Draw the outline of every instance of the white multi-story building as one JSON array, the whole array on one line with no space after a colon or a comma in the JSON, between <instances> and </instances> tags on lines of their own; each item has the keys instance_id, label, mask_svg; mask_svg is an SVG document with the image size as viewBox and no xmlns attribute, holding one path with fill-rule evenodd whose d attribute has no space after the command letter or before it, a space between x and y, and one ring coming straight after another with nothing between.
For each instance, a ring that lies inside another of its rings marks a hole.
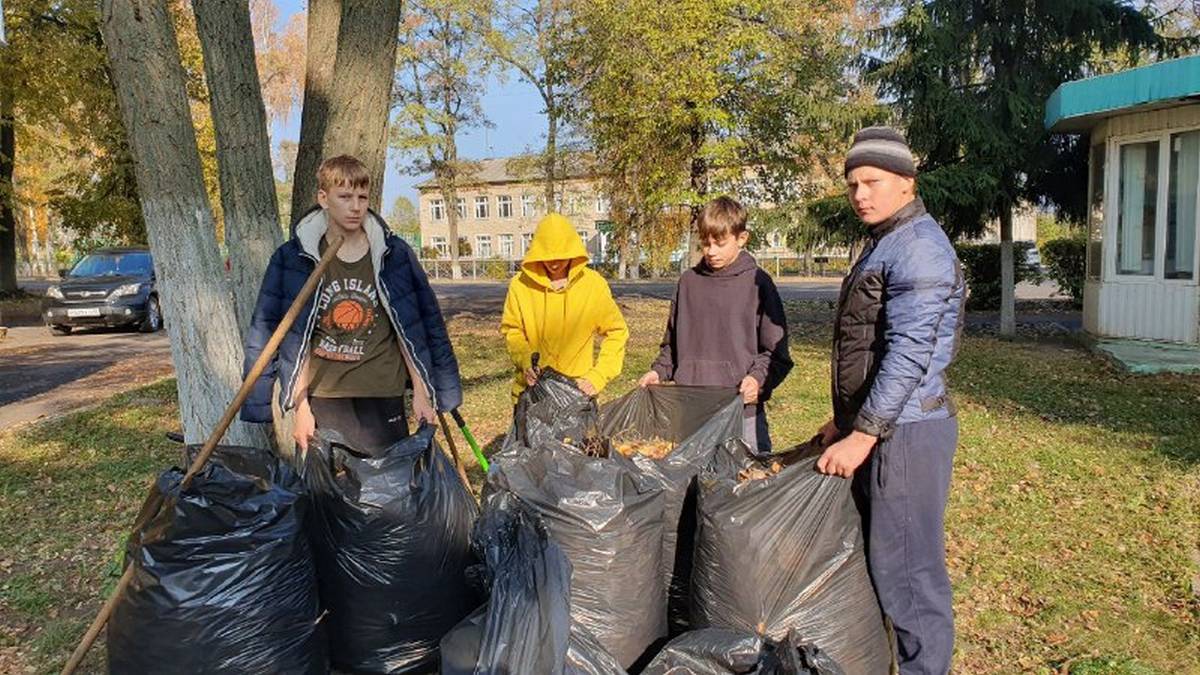
<instances>
[{"instance_id":1,"label":"white multi-story building","mask_svg":"<svg viewBox=\"0 0 1200 675\"><path fill-rule=\"evenodd\" d=\"M476 171L457 188L458 237L470 243L471 257L486 259L520 260L528 250L537 224L547 212L543 181L538 176L516 171L514 167L528 163L516 159L503 158L480 160ZM559 196L552 210L563 214L574 224L594 260L602 259L607 252L607 225L609 221L609 202L599 191L599 180L589 176L569 176L558 183ZM436 182L429 180L417 185L420 233L423 246L437 249L441 257L449 256L449 232L448 207Z\"/></svg>"}]
</instances>

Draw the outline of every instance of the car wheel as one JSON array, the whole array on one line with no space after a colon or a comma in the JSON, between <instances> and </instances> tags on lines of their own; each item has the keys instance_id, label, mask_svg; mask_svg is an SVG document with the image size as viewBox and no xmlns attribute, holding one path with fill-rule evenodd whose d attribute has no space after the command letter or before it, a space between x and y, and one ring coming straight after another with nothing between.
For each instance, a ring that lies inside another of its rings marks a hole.
<instances>
[{"instance_id":1,"label":"car wheel","mask_svg":"<svg viewBox=\"0 0 1200 675\"><path fill-rule=\"evenodd\" d=\"M69 335L72 331L72 326L60 325L53 325L49 327L53 333L59 335Z\"/></svg>"},{"instance_id":2,"label":"car wheel","mask_svg":"<svg viewBox=\"0 0 1200 675\"><path fill-rule=\"evenodd\" d=\"M146 312L146 316L138 329L144 333L154 333L161 329L162 325L162 316L159 301L156 296L150 296L147 301Z\"/></svg>"}]
</instances>

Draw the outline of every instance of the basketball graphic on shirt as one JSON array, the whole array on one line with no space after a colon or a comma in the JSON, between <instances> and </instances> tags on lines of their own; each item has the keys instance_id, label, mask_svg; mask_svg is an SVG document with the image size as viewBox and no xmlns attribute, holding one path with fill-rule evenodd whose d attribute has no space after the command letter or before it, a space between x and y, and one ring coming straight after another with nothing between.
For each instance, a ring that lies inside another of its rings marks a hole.
<instances>
[{"instance_id":1,"label":"basketball graphic on shirt","mask_svg":"<svg viewBox=\"0 0 1200 675\"><path fill-rule=\"evenodd\" d=\"M364 327L370 311L361 304L357 298L349 298L337 302L332 308L330 315L333 325L344 331L351 332L357 331Z\"/></svg>"},{"instance_id":2,"label":"basketball graphic on shirt","mask_svg":"<svg viewBox=\"0 0 1200 675\"><path fill-rule=\"evenodd\" d=\"M314 336L313 354L323 359L346 362L363 360L368 339L375 330L379 309L379 296L371 283L356 278L333 278L323 289L318 299L319 329Z\"/></svg>"}]
</instances>

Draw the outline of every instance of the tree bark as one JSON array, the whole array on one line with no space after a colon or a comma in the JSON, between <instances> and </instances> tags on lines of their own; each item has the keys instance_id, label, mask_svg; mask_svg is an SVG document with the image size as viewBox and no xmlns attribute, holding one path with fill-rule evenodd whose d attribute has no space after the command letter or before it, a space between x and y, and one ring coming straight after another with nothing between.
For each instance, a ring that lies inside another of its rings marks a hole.
<instances>
[{"instance_id":1,"label":"tree bark","mask_svg":"<svg viewBox=\"0 0 1200 675\"><path fill-rule=\"evenodd\" d=\"M446 178L441 191L445 207L448 226L448 242L451 264L451 278L457 280L462 278L460 258L458 227L457 194L457 188L454 182L454 178Z\"/></svg>"},{"instance_id":2,"label":"tree bark","mask_svg":"<svg viewBox=\"0 0 1200 675\"><path fill-rule=\"evenodd\" d=\"M543 165L545 188L545 195L548 213L552 208L555 200L556 189L557 143L558 112L553 103L553 94L549 84L547 84L548 92L546 103L547 109L547 138Z\"/></svg>"},{"instance_id":3,"label":"tree bark","mask_svg":"<svg viewBox=\"0 0 1200 675\"><path fill-rule=\"evenodd\" d=\"M11 86L0 81L0 296L16 292L18 288L16 270L16 231L15 194L13 188L13 179L16 147L15 136L15 95Z\"/></svg>"},{"instance_id":4,"label":"tree bark","mask_svg":"<svg viewBox=\"0 0 1200 675\"><path fill-rule=\"evenodd\" d=\"M301 127L294 172L291 198L290 219L294 222L316 203L317 181L316 172L323 159L322 145L329 113L342 7L342 0L308 0L306 69L304 96L301 117Z\"/></svg>"},{"instance_id":5,"label":"tree bark","mask_svg":"<svg viewBox=\"0 0 1200 675\"><path fill-rule=\"evenodd\" d=\"M323 153L327 158L343 154L354 155L365 164L371 177L370 204L377 213L380 209L383 178L386 165L387 137L392 96L402 3L398 0L343 0L332 88L332 96L323 142Z\"/></svg>"},{"instance_id":6,"label":"tree bark","mask_svg":"<svg viewBox=\"0 0 1200 675\"><path fill-rule=\"evenodd\" d=\"M216 138L219 179L225 226L225 239L230 259L230 278L240 335L247 335L259 288L272 253L282 242L266 118L256 65L248 2L244 0L192 0L202 49Z\"/></svg>"},{"instance_id":7,"label":"tree bark","mask_svg":"<svg viewBox=\"0 0 1200 675\"><path fill-rule=\"evenodd\" d=\"M1015 289L1012 209L1011 204L1005 203L1000 213L1001 257L1001 297L1000 320L1000 334L1004 336L1015 336Z\"/></svg>"},{"instance_id":8,"label":"tree bark","mask_svg":"<svg viewBox=\"0 0 1200 675\"><path fill-rule=\"evenodd\" d=\"M175 33L165 0L103 0L101 7L101 30L111 65L118 102L128 136L143 214L154 262L175 367L183 430L187 443L201 443L212 430L236 392L241 378L242 346L215 239L215 223L206 194ZM236 422L225 435L226 442L258 446L267 440L263 430Z\"/></svg>"}]
</instances>

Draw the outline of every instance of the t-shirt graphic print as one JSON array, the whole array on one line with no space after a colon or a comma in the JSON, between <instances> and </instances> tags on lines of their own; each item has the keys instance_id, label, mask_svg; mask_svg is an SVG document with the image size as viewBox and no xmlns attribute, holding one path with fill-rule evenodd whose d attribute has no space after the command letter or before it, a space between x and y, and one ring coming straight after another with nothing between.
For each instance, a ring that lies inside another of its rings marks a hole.
<instances>
[{"instance_id":1,"label":"t-shirt graphic print","mask_svg":"<svg viewBox=\"0 0 1200 675\"><path fill-rule=\"evenodd\" d=\"M403 395L407 374L402 353L376 282L371 256L367 254L357 261L334 260L324 274L316 303L317 320L312 338L309 371L309 395L334 398L359 397L393 397Z\"/></svg>"},{"instance_id":2,"label":"t-shirt graphic print","mask_svg":"<svg viewBox=\"0 0 1200 675\"><path fill-rule=\"evenodd\" d=\"M321 329L318 341L313 350L314 356L335 361L361 361L365 356L367 340L375 329L379 313L378 294L372 282L365 283L360 279L352 277L344 277L331 280L318 299L319 322Z\"/></svg>"}]
</instances>

